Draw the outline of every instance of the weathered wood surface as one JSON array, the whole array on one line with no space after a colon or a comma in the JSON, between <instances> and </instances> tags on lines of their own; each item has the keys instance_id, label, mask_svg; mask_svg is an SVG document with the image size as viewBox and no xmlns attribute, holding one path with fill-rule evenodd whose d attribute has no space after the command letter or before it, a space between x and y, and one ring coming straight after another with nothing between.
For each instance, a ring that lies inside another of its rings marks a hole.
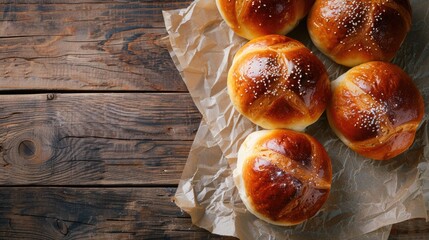
<instances>
[{"instance_id":1,"label":"weathered wood surface","mask_svg":"<svg viewBox=\"0 0 429 240\"><path fill-rule=\"evenodd\" d=\"M114 94L58 94L0 95L0 184L7 185L37 184L42 185L145 184L177 184L186 161L193 138L200 121L200 115L188 94L178 94L136 93L130 94L116 93Z\"/></svg>"},{"instance_id":2,"label":"weathered wood surface","mask_svg":"<svg viewBox=\"0 0 429 240\"><path fill-rule=\"evenodd\" d=\"M169 188L64 188L0 188L0 239L117 239L170 239L185 238L200 239L204 238L217 239L222 239L192 225L188 216L174 205L173 199L175 188Z\"/></svg>"},{"instance_id":3,"label":"weathered wood surface","mask_svg":"<svg viewBox=\"0 0 429 240\"><path fill-rule=\"evenodd\" d=\"M187 7L191 0L106 0L44 0L0 1L0 232L0 239L152 239L231 239L213 235L192 225L190 218L173 204L172 198L201 117L193 104L166 48L165 31L161 10ZM429 239L429 224L422 220L411 220L393 226L390 239ZM49 92L63 92L63 94L53 94Z\"/></svg>"},{"instance_id":4,"label":"weathered wood surface","mask_svg":"<svg viewBox=\"0 0 429 240\"><path fill-rule=\"evenodd\" d=\"M162 39L166 34L161 10L183 8L190 4L190 0L171 1L167 0L155 1L88 1L43 1L42 5L40 1L6 1L8 4L0 4L0 90L31 90L40 89L85 91L89 90L156 91L185 91L186 88L177 72Z\"/></svg>"},{"instance_id":5,"label":"weathered wood surface","mask_svg":"<svg viewBox=\"0 0 429 240\"><path fill-rule=\"evenodd\" d=\"M414 219L405 222L393 225L390 236L389 235L389 240L428 240L429 238L429 223L424 219Z\"/></svg>"},{"instance_id":6,"label":"weathered wood surface","mask_svg":"<svg viewBox=\"0 0 429 240\"><path fill-rule=\"evenodd\" d=\"M50 187L46 188L36 187L29 188L9 187L0 187L0 239L7 239L138 239L234 239L213 235L204 230L193 226L188 215L176 207L173 201L175 188L66 188ZM390 239L427 239L428 235L424 235L428 230L427 223L423 220L414 220L394 226Z\"/></svg>"}]
</instances>

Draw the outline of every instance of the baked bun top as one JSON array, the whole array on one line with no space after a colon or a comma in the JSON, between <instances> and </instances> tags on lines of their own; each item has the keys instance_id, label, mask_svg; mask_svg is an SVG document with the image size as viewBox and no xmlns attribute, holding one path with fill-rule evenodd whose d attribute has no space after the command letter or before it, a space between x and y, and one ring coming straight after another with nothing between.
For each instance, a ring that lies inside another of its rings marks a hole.
<instances>
[{"instance_id":1,"label":"baked bun top","mask_svg":"<svg viewBox=\"0 0 429 240\"><path fill-rule=\"evenodd\" d=\"M236 54L228 74L228 93L235 108L254 123L266 129L283 128L302 130L317 120L324 111L330 96L330 84L326 70L322 62L314 55L304 45L297 41L281 35L268 35L253 40L242 47Z\"/></svg>"},{"instance_id":2,"label":"baked bun top","mask_svg":"<svg viewBox=\"0 0 429 240\"><path fill-rule=\"evenodd\" d=\"M238 154L237 168L233 172L234 180L242 200L250 212L264 221L277 225L287 226L299 224L317 213L328 197L331 185L332 177L331 161L324 148L317 140L306 134L289 130L264 130L250 134L240 147Z\"/></svg>"},{"instance_id":3,"label":"baked bun top","mask_svg":"<svg viewBox=\"0 0 429 240\"><path fill-rule=\"evenodd\" d=\"M422 96L409 76L398 66L384 62L369 62L353 68L340 77L332 83L332 98L327 111L328 120L333 130L344 143L363 156L378 160L390 159L407 150L413 143L416 131L424 115L424 104Z\"/></svg>"},{"instance_id":4,"label":"baked bun top","mask_svg":"<svg viewBox=\"0 0 429 240\"><path fill-rule=\"evenodd\" d=\"M307 23L310 36L316 47L333 60L338 63L350 67L371 61L389 61L395 56L411 27L412 15L410 2L407 0L316 0L309 14Z\"/></svg>"},{"instance_id":5,"label":"baked bun top","mask_svg":"<svg viewBox=\"0 0 429 240\"><path fill-rule=\"evenodd\" d=\"M239 0L216 0L217 6L223 18L230 27L235 32L240 36L250 40L257 37L270 34L280 34L284 35L291 31L308 12L314 0Z\"/></svg>"}]
</instances>

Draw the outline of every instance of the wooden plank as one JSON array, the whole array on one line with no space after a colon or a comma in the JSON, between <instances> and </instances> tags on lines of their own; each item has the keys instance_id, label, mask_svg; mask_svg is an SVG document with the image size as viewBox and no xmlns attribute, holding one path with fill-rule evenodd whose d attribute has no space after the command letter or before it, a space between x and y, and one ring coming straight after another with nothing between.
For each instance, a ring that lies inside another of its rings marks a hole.
<instances>
[{"instance_id":1,"label":"wooden plank","mask_svg":"<svg viewBox=\"0 0 429 240\"><path fill-rule=\"evenodd\" d=\"M0 95L0 184L5 185L31 184L52 185L144 184L177 184L184 166L191 144L200 122L200 115L188 94L122 93L110 94L101 93L97 94L68 94Z\"/></svg>"},{"instance_id":2,"label":"wooden plank","mask_svg":"<svg viewBox=\"0 0 429 240\"><path fill-rule=\"evenodd\" d=\"M8 4L0 4L0 90L28 90L40 89L63 90L77 90L81 91L98 90L111 91L115 90L132 91L186 91L186 88L166 49L167 40L163 38L167 35L162 16L162 10L183 8L189 5L189 0L172 1L168 0L161 1L81 1L77 3L73 1L54 1L42 4L38 1L26 1L23 5L10 0Z\"/></svg>"},{"instance_id":3,"label":"wooden plank","mask_svg":"<svg viewBox=\"0 0 429 240\"><path fill-rule=\"evenodd\" d=\"M429 223L428 221L427 223L425 219L413 219L408 221L396 224L392 226L391 234L389 238L389 240L403 240L407 239L418 240L425 240L429 239Z\"/></svg>"},{"instance_id":4,"label":"wooden plank","mask_svg":"<svg viewBox=\"0 0 429 240\"><path fill-rule=\"evenodd\" d=\"M192 225L189 216L176 207L172 200L175 190L174 188L110 188L106 189L90 188L0 188L0 239L57 239L61 238L74 239L174 239L178 237L191 237L195 239L207 238L214 239L222 239Z\"/></svg>"},{"instance_id":5,"label":"wooden plank","mask_svg":"<svg viewBox=\"0 0 429 240\"><path fill-rule=\"evenodd\" d=\"M173 199L175 188L44 188L33 187L29 188L8 188L0 187L0 239L57 239L61 238L74 239L174 239L234 239L213 235L204 230L192 225L191 220L188 215L175 206ZM412 220L394 225L389 239L405 239L418 240L427 239L429 231L429 224L422 220Z\"/></svg>"}]
</instances>

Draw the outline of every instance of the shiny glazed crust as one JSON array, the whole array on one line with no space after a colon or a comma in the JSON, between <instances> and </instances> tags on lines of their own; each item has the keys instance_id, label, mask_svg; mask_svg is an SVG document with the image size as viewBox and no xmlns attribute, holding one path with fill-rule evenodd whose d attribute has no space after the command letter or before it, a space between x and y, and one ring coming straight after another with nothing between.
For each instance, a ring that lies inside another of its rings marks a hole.
<instances>
[{"instance_id":1,"label":"shiny glazed crust","mask_svg":"<svg viewBox=\"0 0 429 240\"><path fill-rule=\"evenodd\" d=\"M408 75L396 65L383 62L369 62L353 68L332 83L332 98L327 110L327 114L330 125L341 140L352 149L363 156L377 160L384 160L392 158L407 150L414 141L416 131L424 115L424 104L422 96Z\"/></svg>"},{"instance_id":2,"label":"shiny glazed crust","mask_svg":"<svg viewBox=\"0 0 429 240\"><path fill-rule=\"evenodd\" d=\"M326 70L322 62L301 43L288 37L277 35L269 35L252 40L242 47L236 54L228 74L228 92L233 104L238 111L256 124L266 129L286 128L300 131L317 120L324 111L330 96L330 84Z\"/></svg>"},{"instance_id":3,"label":"shiny glazed crust","mask_svg":"<svg viewBox=\"0 0 429 240\"><path fill-rule=\"evenodd\" d=\"M277 225L287 226L299 224L317 213L328 197L330 191L332 176L331 161L324 148L318 141L306 134L287 130L265 130L251 133L239 148L237 167L233 173L235 183L239 191L240 196L249 211L264 221Z\"/></svg>"},{"instance_id":4,"label":"shiny glazed crust","mask_svg":"<svg viewBox=\"0 0 429 240\"><path fill-rule=\"evenodd\" d=\"M315 0L231 0L216 0L217 6L223 18L233 31L239 35L250 40L257 37L270 34L280 34L284 35L293 29L298 23L308 12Z\"/></svg>"},{"instance_id":5,"label":"shiny glazed crust","mask_svg":"<svg viewBox=\"0 0 429 240\"><path fill-rule=\"evenodd\" d=\"M370 61L389 61L395 56L411 27L412 14L409 0L316 0L309 14L307 23L310 36L317 48L336 62L343 65L352 67Z\"/></svg>"}]
</instances>

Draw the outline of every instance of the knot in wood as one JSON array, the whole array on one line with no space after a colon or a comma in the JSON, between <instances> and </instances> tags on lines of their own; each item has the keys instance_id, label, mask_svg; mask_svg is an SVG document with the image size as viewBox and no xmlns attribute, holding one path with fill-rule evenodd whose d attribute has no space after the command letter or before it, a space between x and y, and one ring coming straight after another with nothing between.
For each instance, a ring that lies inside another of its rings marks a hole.
<instances>
[{"instance_id":1,"label":"knot in wood","mask_svg":"<svg viewBox=\"0 0 429 240\"><path fill-rule=\"evenodd\" d=\"M25 140L20 143L18 148L19 154L22 157L26 159L28 159L34 156L36 152L36 147L34 142L30 140Z\"/></svg>"},{"instance_id":2,"label":"knot in wood","mask_svg":"<svg viewBox=\"0 0 429 240\"><path fill-rule=\"evenodd\" d=\"M47 100L53 100L55 98L55 94L51 93L50 93L48 94L47 95Z\"/></svg>"}]
</instances>

